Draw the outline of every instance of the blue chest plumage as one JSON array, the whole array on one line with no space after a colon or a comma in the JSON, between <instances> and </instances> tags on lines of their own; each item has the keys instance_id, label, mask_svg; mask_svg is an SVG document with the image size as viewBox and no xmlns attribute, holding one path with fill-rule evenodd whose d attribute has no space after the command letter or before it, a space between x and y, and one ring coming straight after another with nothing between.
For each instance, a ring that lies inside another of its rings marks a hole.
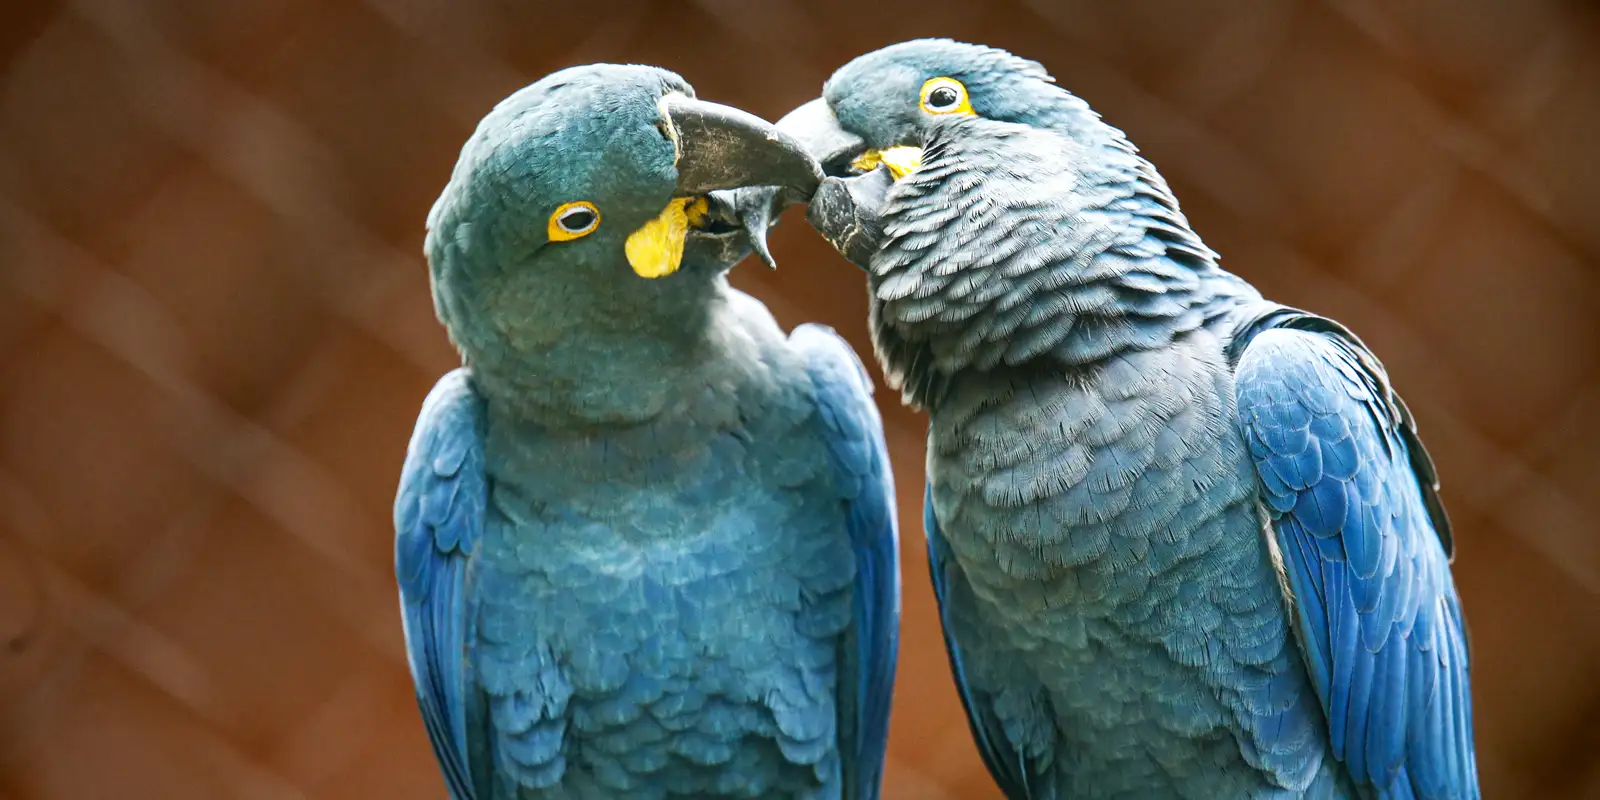
<instances>
[{"instance_id":1,"label":"blue chest plumage","mask_svg":"<svg viewBox=\"0 0 1600 800\"><path fill-rule=\"evenodd\" d=\"M934 508L965 581L952 590L972 593L948 622L963 645L969 679L977 685L1010 687L994 703L1012 719L1025 721L1027 748L1054 765L1059 797L1244 797L1273 791L1265 771L1319 770L1320 718L1295 646L1265 536L1250 459L1233 424L1232 380L1217 339L1202 329L1161 350L1133 353L1078 371L995 373L958 381L932 416L929 465ZM1297 745L1284 746L1285 728L1302 729ZM1334 791L1331 772L1316 784L1324 795Z\"/></svg>"},{"instance_id":2,"label":"blue chest plumage","mask_svg":"<svg viewBox=\"0 0 1600 800\"><path fill-rule=\"evenodd\" d=\"M488 463L491 485L483 546L472 573L477 625L471 657L499 735L517 747L519 688L548 679L546 665L558 665L566 704L545 738L560 736L561 770L550 797L832 797L839 791L835 695L837 649L850 618L851 550L841 531L844 513L822 446L808 433L816 420L804 403L780 402L747 415L742 428L635 429L569 434L508 430L490 437Z\"/></svg>"}]
</instances>

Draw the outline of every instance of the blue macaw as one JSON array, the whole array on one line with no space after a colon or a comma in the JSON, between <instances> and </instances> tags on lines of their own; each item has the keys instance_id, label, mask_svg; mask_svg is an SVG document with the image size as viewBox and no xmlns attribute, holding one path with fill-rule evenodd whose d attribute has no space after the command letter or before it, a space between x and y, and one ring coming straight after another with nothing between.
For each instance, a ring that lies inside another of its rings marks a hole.
<instances>
[{"instance_id":1,"label":"blue macaw","mask_svg":"<svg viewBox=\"0 0 1600 800\"><path fill-rule=\"evenodd\" d=\"M868 375L845 342L823 326L803 325L786 338L761 303L729 287L724 273L766 235L734 208L738 187L769 184L807 195L821 176L799 145L750 114L700 100L678 75L651 67L596 65L558 71L501 101L473 133L428 220L426 244L436 311L466 364L442 377L425 401L406 457L395 504L396 562L408 655L422 717L452 798L876 798L879 792L897 647L899 603L897 529L885 442Z\"/></svg>"},{"instance_id":2,"label":"blue macaw","mask_svg":"<svg viewBox=\"0 0 1600 800\"><path fill-rule=\"evenodd\" d=\"M812 199L807 218L847 256L868 271L874 343L890 384L930 417L925 528L950 662L974 736L994 778L1010 798L1193 797L1477 798L1466 627L1448 565L1453 547L1433 465L1381 363L1356 336L1333 320L1266 301L1246 282L1224 271L1188 223L1164 180L1123 135L1053 81L1040 65L993 48L923 39L854 59L826 81L823 96L790 113L777 126L802 140L831 175Z\"/></svg>"}]
</instances>

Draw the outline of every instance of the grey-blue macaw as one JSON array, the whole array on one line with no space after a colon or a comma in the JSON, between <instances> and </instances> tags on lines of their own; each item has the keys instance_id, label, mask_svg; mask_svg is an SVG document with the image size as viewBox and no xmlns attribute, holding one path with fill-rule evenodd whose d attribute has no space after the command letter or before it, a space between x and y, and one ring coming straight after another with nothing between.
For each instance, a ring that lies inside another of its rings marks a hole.
<instances>
[{"instance_id":1,"label":"grey-blue macaw","mask_svg":"<svg viewBox=\"0 0 1600 800\"><path fill-rule=\"evenodd\" d=\"M724 273L767 233L750 227L724 191L760 183L808 194L821 176L801 147L752 115L700 100L678 75L651 67L595 65L556 72L501 101L473 133L429 218L426 245L436 311L466 364L440 379L424 403L407 455L395 504L396 560L408 654L422 716L452 798L877 798L885 752L899 613L897 534L889 462L868 375L845 342L827 328L806 324L786 337L760 302L729 287Z\"/></svg>"},{"instance_id":2,"label":"grey-blue macaw","mask_svg":"<svg viewBox=\"0 0 1600 800\"><path fill-rule=\"evenodd\" d=\"M1432 463L1378 359L1350 332L1332 320L1265 301L1249 284L1219 268L1155 168L1078 98L1057 87L1041 65L996 49L925 39L872 52L837 70L816 99L777 124L803 140L831 175L810 203L808 219L869 275L873 340L890 384L930 414L926 534L951 665L978 745L994 778L1011 798L1477 798L1465 623L1448 566L1453 546Z\"/></svg>"}]
</instances>

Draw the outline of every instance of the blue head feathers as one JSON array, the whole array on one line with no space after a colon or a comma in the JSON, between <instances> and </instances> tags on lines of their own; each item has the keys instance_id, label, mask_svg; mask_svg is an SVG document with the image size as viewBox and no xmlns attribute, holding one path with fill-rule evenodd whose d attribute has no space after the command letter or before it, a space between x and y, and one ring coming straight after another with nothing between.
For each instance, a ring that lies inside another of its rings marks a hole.
<instances>
[{"instance_id":1,"label":"blue head feathers","mask_svg":"<svg viewBox=\"0 0 1600 800\"><path fill-rule=\"evenodd\" d=\"M821 175L801 146L758 118L735 109L696 99L691 86L675 73L646 66L592 65L558 71L506 98L487 115L464 146L450 180L429 214L427 244L437 312L466 358L486 372L511 375L545 367L560 378L559 344L576 337L691 335L725 269L748 252L751 236L730 203L717 201L716 192L748 186L783 186L808 195Z\"/></svg>"}]
</instances>

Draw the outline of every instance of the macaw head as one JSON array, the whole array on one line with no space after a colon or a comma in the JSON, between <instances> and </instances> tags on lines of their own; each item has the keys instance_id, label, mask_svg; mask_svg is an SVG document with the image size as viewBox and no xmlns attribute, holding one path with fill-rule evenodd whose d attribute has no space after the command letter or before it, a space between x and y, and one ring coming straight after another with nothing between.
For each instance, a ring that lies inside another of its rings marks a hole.
<instances>
[{"instance_id":1,"label":"macaw head","mask_svg":"<svg viewBox=\"0 0 1600 800\"><path fill-rule=\"evenodd\" d=\"M557 71L503 100L484 118L464 146L449 181L430 212L425 248L430 264L436 311L469 361L482 364L508 352L537 353L573 337L670 337L697 325L729 268L761 243L771 219L733 201L740 186L778 186L808 197L822 175L803 147L761 119L729 107L696 99L692 87L675 73L647 66L591 65Z\"/></svg>"},{"instance_id":2,"label":"macaw head","mask_svg":"<svg viewBox=\"0 0 1600 800\"><path fill-rule=\"evenodd\" d=\"M788 113L776 127L803 142L828 175L809 202L808 220L851 261L867 270L872 292L874 341L890 382L915 404L928 404L959 371L1017 368L1039 359L1078 365L1160 341L1196 325L1207 297L1200 278L1216 273L1214 256L1190 229L1165 182L1120 131L1105 123L1080 99L1056 86L1041 65L998 49L944 40L916 40L870 52L839 68L825 84L822 96Z\"/></svg>"},{"instance_id":3,"label":"macaw head","mask_svg":"<svg viewBox=\"0 0 1600 800\"><path fill-rule=\"evenodd\" d=\"M1057 86L1042 65L999 49L941 39L922 39L897 44L860 56L837 70L825 84L822 96L796 109L779 122L779 128L796 135L832 175L866 171L884 164L896 179L915 167L921 146L932 128L953 119L973 117L1020 124L1055 127L1070 123L1076 115L1098 122L1087 106Z\"/></svg>"},{"instance_id":4,"label":"macaw head","mask_svg":"<svg viewBox=\"0 0 1600 800\"><path fill-rule=\"evenodd\" d=\"M777 128L801 141L829 177L844 179L825 182L819 195L812 198L808 218L848 258L862 267L876 248L878 213L889 187L922 164L925 145L940 135L948 139L966 121L978 120L1046 130L1090 146L1122 135L1102 122L1086 103L1058 86L1041 64L996 48L941 39L922 39L896 44L862 55L837 70L825 83L822 96L796 108L779 121Z\"/></svg>"}]
</instances>

